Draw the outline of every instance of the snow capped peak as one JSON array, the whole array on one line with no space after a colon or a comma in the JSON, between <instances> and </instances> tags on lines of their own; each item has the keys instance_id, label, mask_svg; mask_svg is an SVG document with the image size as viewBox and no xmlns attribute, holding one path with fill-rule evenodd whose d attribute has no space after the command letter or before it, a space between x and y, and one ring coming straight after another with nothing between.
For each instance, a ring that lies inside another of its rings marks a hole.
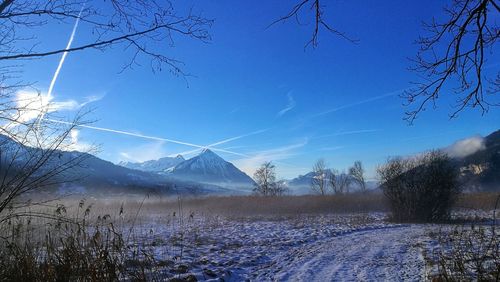
<instances>
[{"instance_id":1,"label":"snow capped peak","mask_svg":"<svg viewBox=\"0 0 500 282\"><path fill-rule=\"evenodd\" d=\"M206 148L196 157L200 157L204 159L210 159L219 160L225 162L225 160L221 158L221 157L209 149L207 148Z\"/></svg>"},{"instance_id":2,"label":"snow capped peak","mask_svg":"<svg viewBox=\"0 0 500 282\"><path fill-rule=\"evenodd\" d=\"M200 155L203 154L216 154L214 153L208 148L204 148L200 154Z\"/></svg>"},{"instance_id":3,"label":"snow capped peak","mask_svg":"<svg viewBox=\"0 0 500 282\"><path fill-rule=\"evenodd\" d=\"M179 155L175 157L164 157L157 160L151 160L143 162L138 163L128 162L120 162L119 165L132 169L153 172L162 172L176 166L186 160L180 155Z\"/></svg>"},{"instance_id":4,"label":"snow capped peak","mask_svg":"<svg viewBox=\"0 0 500 282\"><path fill-rule=\"evenodd\" d=\"M179 164L169 171L171 176L184 179L206 183L220 184L239 183L249 186L253 185L253 180L248 176L242 172L231 163L226 161L221 157L206 147L200 154Z\"/></svg>"}]
</instances>

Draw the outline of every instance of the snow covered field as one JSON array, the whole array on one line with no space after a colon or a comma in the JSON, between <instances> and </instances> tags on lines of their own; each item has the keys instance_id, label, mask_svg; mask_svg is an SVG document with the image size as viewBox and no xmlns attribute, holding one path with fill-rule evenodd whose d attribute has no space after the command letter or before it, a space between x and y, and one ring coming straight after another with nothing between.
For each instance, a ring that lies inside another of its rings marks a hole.
<instances>
[{"instance_id":1,"label":"snow covered field","mask_svg":"<svg viewBox=\"0 0 500 282\"><path fill-rule=\"evenodd\" d=\"M220 277L226 281L332 281L347 280L378 281L391 280L420 281L425 280L430 270L424 254L428 254L436 244L427 234L436 226L424 225L404 225L388 223L383 213L368 213L370 214L319 215L280 217L254 217L226 219L214 216L189 216L183 221L179 217L157 218L156 222L141 225L139 229L148 239L148 245L154 253L156 260L169 267L159 269L161 277L219 281Z\"/></svg>"}]
</instances>

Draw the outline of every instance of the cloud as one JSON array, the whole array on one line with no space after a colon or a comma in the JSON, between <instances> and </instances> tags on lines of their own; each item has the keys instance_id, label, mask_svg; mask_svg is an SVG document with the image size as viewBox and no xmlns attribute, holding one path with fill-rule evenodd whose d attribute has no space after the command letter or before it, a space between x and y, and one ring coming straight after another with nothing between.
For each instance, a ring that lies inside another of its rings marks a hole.
<instances>
[{"instance_id":1,"label":"cloud","mask_svg":"<svg viewBox=\"0 0 500 282\"><path fill-rule=\"evenodd\" d=\"M289 111L293 109L296 105L296 103L293 97L292 97L290 93L287 94L288 102L288 103L285 108L281 110L277 113L277 117L281 117L282 116Z\"/></svg>"},{"instance_id":2,"label":"cloud","mask_svg":"<svg viewBox=\"0 0 500 282\"><path fill-rule=\"evenodd\" d=\"M44 113L49 113L61 111L70 111L77 110L93 102L99 101L103 96L93 96L85 97L83 102L79 102L75 100L55 100L54 96L50 96L46 93L24 90L22 90L18 92L17 91L15 100L16 106L21 110L17 113L19 116L19 122L27 122L39 117Z\"/></svg>"},{"instance_id":3,"label":"cloud","mask_svg":"<svg viewBox=\"0 0 500 282\"><path fill-rule=\"evenodd\" d=\"M484 138L480 136L473 136L468 138L460 140L451 145L447 147L444 151L447 152L450 157L459 158L465 157L475 153L486 148L485 145Z\"/></svg>"},{"instance_id":4,"label":"cloud","mask_svg":"<svg viewBox=\"0 0 500 282\"><path fill-rule=\"evenodd\" d=\"M12 122L6 125L7 128L19 125L19 123L29 122L42 116L43 114L61 111L68 111L77 110L93 102L100 100L104 96L93 96L85 97L83 102L79 102L73 99L65 100L55 100L53 96L50 96L46 93L38 92L30 90L21 90L16 93L14 102L19 110L12 113L13 118L18 122Z\"/></svg>"},{"instance_id":5,"label":"cloud","mask_svg":"<svg viewBox=\"0 0 500 282\"><path fill-rule=\"evenodd\" d=\"M70 144L67 148L68 151L72 151L89 152L93 150L94 146L88 143L80 141L80 131L77 129L72 129L70 132Z\"/></svg>"}]
</instances>

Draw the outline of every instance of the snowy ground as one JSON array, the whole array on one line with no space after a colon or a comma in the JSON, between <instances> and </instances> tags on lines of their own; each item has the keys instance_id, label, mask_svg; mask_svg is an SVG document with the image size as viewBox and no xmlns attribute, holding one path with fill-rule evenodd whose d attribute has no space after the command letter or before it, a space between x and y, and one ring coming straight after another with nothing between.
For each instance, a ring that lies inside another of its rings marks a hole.
<instances>
[{"instance_id":1,"label":"snowy ground","mask_svg":"<svg viewBox=\"0 0 500 282\"><path fill-rule=\"evenodd\" d=\"M436 244L428 237L430 225L399 225L386 222L384 214L319 215L267 218L250 218L226 219L218 217L196 216L180 221L174 217L159 219L155 222L141 225L143 232L149 234L148 245L154 253L157 260L168 267L159 270L161 276L167 278L194 278L198 280L227 281L336 281L340 280L359 281L377 281L390 280L421 281L426 279L429 272L424 256Z\"/></svg>"}]
</instances>

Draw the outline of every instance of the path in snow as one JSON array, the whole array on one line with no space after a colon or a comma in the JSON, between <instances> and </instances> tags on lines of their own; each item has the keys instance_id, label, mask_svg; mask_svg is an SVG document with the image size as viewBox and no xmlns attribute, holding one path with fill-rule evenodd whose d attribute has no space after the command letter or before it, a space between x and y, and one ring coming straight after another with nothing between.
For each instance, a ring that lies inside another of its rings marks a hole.
<instances>
[{"instance_id":1,"label":"path in snow","mask_svg":"<svg viewBox=\"0 0 500 282\"><path fill-rule=\"evenodd\" d=\"M287 281L393 281L420 281L425 280L425 264L422 254L422 243L427 241L426 230L421 226L399 226L360 231L327 239L322 242L304 246L282 257L282 261L275 266L279 269L274 276L272 280Z\"/></svg>"}]
</instances>

